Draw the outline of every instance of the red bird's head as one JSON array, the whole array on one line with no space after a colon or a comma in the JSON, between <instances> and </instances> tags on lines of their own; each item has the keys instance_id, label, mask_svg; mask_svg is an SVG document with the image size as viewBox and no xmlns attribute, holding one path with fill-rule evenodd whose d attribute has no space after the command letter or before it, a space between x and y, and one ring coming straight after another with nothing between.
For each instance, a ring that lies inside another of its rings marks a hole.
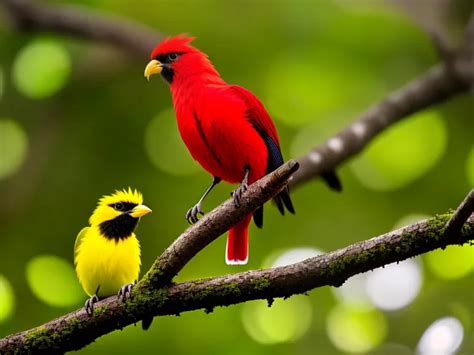
<instances>
[{"instance_id":1,"label":"red bird's head","mask_svg":"<svg viewBox=\"0 0 474 355\"><path fill-rule=\"evenodd\" d=\"M182 35L177 36L168 38L159 43L151 53L151 60L146 67L144 74L147 79L154 74L161 74L164 79L170 84L186 81L189 77L199 78L199 80L217 78L221 80L219 75L209 60L207 55L190 44L195 38Z\"/></svg>"}]
</instances>

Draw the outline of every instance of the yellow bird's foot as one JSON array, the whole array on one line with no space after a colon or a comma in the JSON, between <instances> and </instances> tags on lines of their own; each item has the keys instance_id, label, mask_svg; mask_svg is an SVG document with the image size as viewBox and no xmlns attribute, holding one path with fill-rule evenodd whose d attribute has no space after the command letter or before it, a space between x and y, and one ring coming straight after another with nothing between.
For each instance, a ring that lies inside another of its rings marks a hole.
<instances>
[{"instance_id":1,"label":"yellow bird's foot","mask_svg":"<svg viewBox=\"0 0 474 355\"><path fill-rule=\"evenodd\" d=\"M123 302L130 298L131 298L131 292L133 288L135 285L134 283L130 283L121 287L118 292L118 296L119 300Z\"/></svg>"},{"instance_id":2,"label":"yellow bird's foot","mask_svg":"<svg viewBox=\"0 0 474 355\"><path fill-rule=\"evenodd\" d=\"M91 298L87 299L85 303L85 307L86 313L90 316L94 315L93 314L94 308L94 304L98 302L99 300L98 296L95 293Z\"/></svg>"}]
</instances>

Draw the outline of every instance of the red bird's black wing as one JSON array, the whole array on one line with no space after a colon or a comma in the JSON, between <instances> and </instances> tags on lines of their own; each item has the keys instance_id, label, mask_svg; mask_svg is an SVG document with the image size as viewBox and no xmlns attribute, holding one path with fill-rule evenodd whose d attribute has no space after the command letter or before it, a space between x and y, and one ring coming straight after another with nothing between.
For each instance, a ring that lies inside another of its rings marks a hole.
<instances>
[{"instance_id":1,"label":"red bird's black wing","mask_svg":"<svg viewBox=\"0 0 474 355\"><path fill-rule=\"evenodd\" d=\"M244 102L246 106L247 114L247 118L254 127L260 132L265 132L273 141L279 150L279 141L277 133L276 128L271 118L261 102L253 93L246 89L242 87L235 85L229 86Z\"/></svg>"},{"instance_id":2,"label":"red bird's black wing","mask_svg":"<svg viewBox=\"0 0 474 355\"><path fill-rule=\"evenodd\" d=\"M266 173L272 172L284 163L279 144L279 141L275 125L261 102L253 93L239 86L234 85L230 88L246 103L246 117L259 134L267 147L268 153L268 157ZM283 191L276 196L274 200L280 213L284 216L285 208L291 213L295 213L294 209L287 186ZM258 228L263 227L263 206L262 206L254 212L254 221Z\"/></svg>"}]
</instances>

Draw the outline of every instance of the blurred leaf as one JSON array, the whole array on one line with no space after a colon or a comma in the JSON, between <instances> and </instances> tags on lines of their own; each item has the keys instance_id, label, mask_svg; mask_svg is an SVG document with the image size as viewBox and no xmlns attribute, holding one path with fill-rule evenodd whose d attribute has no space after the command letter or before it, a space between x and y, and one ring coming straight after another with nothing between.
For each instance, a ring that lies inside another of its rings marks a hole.
<instances>
[{"instance_id":1,"label":"blurred leaf","mask_svg":"<svg viewBox=\"0 0 474 355\"><path fill-rule=\"evenodd\" d=\"M177 127L175 115L173 110L169 109L162 112L150 121L145 133L145 149L151 162L162 171L172 175L189 175L201 170L200 166L193 160L188 151L181 138Z\"/></svg>"},{"instance_id":2,"label":"blurred leaf","mask_svg":"<svg viewBox=\"0 0 474 355\"><path fill-rule=\"evenodd\" d=\"M380 96L383 91L382 87L368 69L366 65L353 59L349 59L341 48L312 54L293 52L278 57L270 63L267 75L265 103L275 118L291 126L299 126L319 120L323 117L327 117L338 111L343 107L345 111L363 108L364 102L368 102L375 97ZM365 90L359 90L362 83Z\"/></svg>"},{"instance_id":3,"label":"blurred leaf","mask_svg":"<svg viewBox=\"0 0 474 355\"><path fill-rule=\"evenodd\" d=\"M335 346L342 351L350 353L365 353L375 348L381 344L387 335L387 322L385 316L381 312L374 309L351 306L340 304L331 310L327 320L327 331L330 339Z\"/></svg>"},{"instance_id":4,"label":"blurred leaf","mask_svg":"<svg viewBox=\"0 0 474 355\"><path fill-rule=\"evenodd\" d=\"M246 303L242 312L242 321L245 329L250 337L256 341L263 344L272 344L294 342L303 336L308 330L310 326L312 318L312 311L310 301L303 296L294 296L287 300L277 299L273 302L272 307L269 308L266 301L259 301Z\"/></svg>"},{"instance_id":5,"label":"blurred leaf","mask_svg":"<svg viewBox=\"0 0 474 355\"><path fill-rule=\"evenodd\" d=\"M63 45L56 41L48 39L36 39L31 42L19 52L13 66L13 80L18 90L24 95L30 98L39 99L49 97L58 92L66 83L71 71L71 65L69 55Z\"/></svg>"},{"instance_id":6,"label":"blurred leaf","mask_svg":"<svg viewBox=\"0 0 474 355\"><path fill-rule=\"evenodd\" d=\"M60 307L64 307L76 305L85 298L80 286L72 265L66 260L57 256L51 255L40 255L29 261L26 270L26 277L29 285L32 291L38 299L51 306Z\"/></svg>"},{"instance_id":7,"label":"blurred leaf","mask_svg":"<svg viewBox=\"0 0 474 355\"><path fill-rule=\"evenodd\" d=\"M445 150L446 142L446 131L442 119L436 111L424 111L399 123L376 138L362 154L356 158L352 164L352 169L359 181L366 187L377 190L395 190L408 184L422 176L432 169L441 158Z\"/></svg>"},{"instance_id":8,"label":"blurred leaf","mask_svg":"<svg viewBox=\"0 0 474 355\"><path fill-rule=\"evenodd\" d=\"M23 129L16 121L9 119L0 119L0 180L10 176L16 172L21 166L26 156L28 145L28 139Z\"/></svg>"},{"instance_id":9,"label":"blurred leaf","mask_svg":"<svg viewBox=\"0 0 474 355\"><path fill-rule=\"evenodd\" d=\"M440 278L448 280L458 279L466 276L474 270L474 248L470 245L466 245L462 246L450 246L443 250L441 249L436 250L429 253L424 256L428 266L433 273Z\"/></svg>"},{"instance_id":10,"label":"blurred leaf","mask_svg":"<svg viewBox=\"0 0 474 355\"><path fill-rule=\"evenodd\" d=\"M4 276L0 274L0 323L5 321L13 314L15 301L14 296L13 289L10 283Z\"/></svg>"}]
</instances>

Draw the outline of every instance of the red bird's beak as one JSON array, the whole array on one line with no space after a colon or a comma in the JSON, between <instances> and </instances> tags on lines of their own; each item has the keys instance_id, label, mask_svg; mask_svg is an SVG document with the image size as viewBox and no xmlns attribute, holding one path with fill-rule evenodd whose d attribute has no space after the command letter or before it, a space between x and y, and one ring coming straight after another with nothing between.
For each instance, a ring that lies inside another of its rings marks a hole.
<instances>
[{"instance_id":1,"label":"red bird's beak","mask_svg":"<svg viewBox=\"0 0 474 355\"><path fill-rule=\"evenodd\" d=\"M147 65L144 72L144 76L149 80L149 77L154 74L158 74L162 72L163 66L158 60L152 59Z\"/></svg>"}]
</instances>

